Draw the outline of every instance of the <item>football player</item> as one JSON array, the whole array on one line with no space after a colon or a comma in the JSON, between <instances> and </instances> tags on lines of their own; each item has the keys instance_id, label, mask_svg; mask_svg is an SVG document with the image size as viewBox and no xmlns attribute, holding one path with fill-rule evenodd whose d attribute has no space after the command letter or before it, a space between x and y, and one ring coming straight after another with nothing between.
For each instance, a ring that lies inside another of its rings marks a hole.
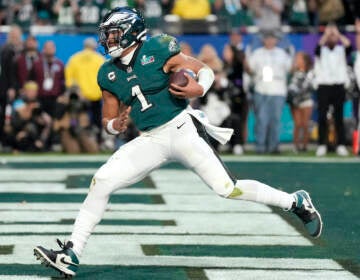
<instances>
[{"instance_id":1,"label":"football player","mask_svg":"<svg viewBox=\"0 0 360 280\"><path fill-rule=\"evenodd\" d=\"M126 130L129 116L141 132L138 137L119 148L95 174L91 183L89 192L78 214L70 240L63 244L58 240L61 249L56 251L37 246L33 252L42 262L68 276L73 276L77 271L81 255L88 239L94 228L100 221L106 208L110 195L117 190L138 182L153 170L170 161L179 161L199 175L204 182L219 195L225 198L253 201L279 207L297 215L301 219L310 235L316 238L320 236L322 228L322 221L307 192L301 190L291 194L276 189L255 180L239 180L231 175L209 143L208 134L221 140L221 133L204 122L199 115L188 109L188 98L203 96L213 83L214 77L212 70L196 59L182 54L175 38L165 34L147 38L144 20L142 16L137 10L126 7L120 7L112 10L105 15L100 26L100 42L111 59L104 63L98 74L98 83L102 90L103 98L103 124L109 134L118 134ZM188 76L189 82L183 87L173 84L169 85L169 74L183 68L189 69L197 74L197 81Z\"/></svg>"}]
</instances>

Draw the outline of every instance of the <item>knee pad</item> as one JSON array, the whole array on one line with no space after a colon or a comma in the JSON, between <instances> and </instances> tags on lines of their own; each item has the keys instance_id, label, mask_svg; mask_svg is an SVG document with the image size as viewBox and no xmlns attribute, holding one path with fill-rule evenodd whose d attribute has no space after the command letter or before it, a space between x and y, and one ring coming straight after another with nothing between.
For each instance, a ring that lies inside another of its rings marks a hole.
<instances>
[{"instance_id":1,"label":"knee pad","mask_svg":"<svg viewBox=\"0 0 360 280\"><path fill-rule=\"evenodd\" d=\"M100 168L95 174L92 179L90 184L89 193L99 193L103 195L110 194L116 186L112 186L111 181L110 179L109 181L109 174L105 174L108 172L103 172L103 168Z\"/></svg>"}]
</instances>

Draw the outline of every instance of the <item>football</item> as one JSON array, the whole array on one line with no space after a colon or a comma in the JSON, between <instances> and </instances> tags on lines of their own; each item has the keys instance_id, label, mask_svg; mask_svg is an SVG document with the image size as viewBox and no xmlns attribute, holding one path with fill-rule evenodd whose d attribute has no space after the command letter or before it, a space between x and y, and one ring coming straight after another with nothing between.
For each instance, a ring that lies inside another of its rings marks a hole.
<instances>
[{"instance_id":1,"label":"football","mask_svg":"<svg viewBox=\"0 0 360 280\"><path fill-rule=\"evenodd\" d=\"M189 74L195 79L196 75L195 74L192 70L188 69L181 69L176 72L172 72L170 75L169 80L170 85L172 83L182 87L186 86L188 83L188 79L184 74L184 73L188 73Z\"/></svg>"}]
</instances>

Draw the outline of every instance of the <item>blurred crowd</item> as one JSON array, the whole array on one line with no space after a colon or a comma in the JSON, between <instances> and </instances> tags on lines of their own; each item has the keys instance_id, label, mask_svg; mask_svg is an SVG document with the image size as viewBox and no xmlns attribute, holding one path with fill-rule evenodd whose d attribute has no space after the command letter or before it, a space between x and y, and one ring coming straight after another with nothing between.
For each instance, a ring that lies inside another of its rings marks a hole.
<instances>
[{"instance_id":1,"label":"blurred crowd","mask_svg":"<svg viewBox=\"0 0 360 280\"><path fill-rule=\"evenodd\" d=\"M42 151L59 150L70 153L78 153L83 152L94 153L99 151L99 146L102 142L101 111L101 92L97 85L97 71L104 61L104 57L96 51L97 43L91 36L84 41L84 49L71 57L66 65L56 55L56 44L52 41L46 41L40 51L36 37L29 34L23 42L21 28L13 25L7 37L7 42L1 47L0 104L0 137L3 151Z\"/></svg>"},{"instance_id":2,"label":"blurred crowd","mask_svg":"<svg viewBox=\"0 0 360 280\"><path fill-rule=\"evenodd\" d=\"M228 21L233 27L246 26L257 26L261 29L270 29L277 28L284 24L294 26L315 26L332 21L342 25L347 24L352 24L360 10L360 3L356 0L200 0L194 1L188 0L63 0L0 0L0 25L7 25L16 24L24 28L36 25L42 26L51 25L89 28L94 31L103 15L109 10L118 6L128 6L140 9L143 13L149 24L162 18L166 15L175 15L181 19L190 20L204 19L212 15Z\"/></svg>"},{"instance_id":3,"label":"blurred crowd","mask_svg":"<svg viewBox=\"0 0 360 280\"><path fill-rule=\"evenodd\" d=\"M92 1L44 0L32 2L25 0L9 5L2 4L2 24L26 19L21 10L27 5L33 9L27 24L47 24L60 23L60 18L69 20L67 24L77 24L82 21L94 19L91 24L96 25L103 11L119 4L140 7L148 16L158 10L163 14L173 13L185 18L200 17L183 13L191 3L192 12L206 12L202 17L225 9L228 13L241 11L251 15L249 24L258 24L260 32L254 35L251 43L245 45L243 41L243 28L235 24L229 33L229 40L220 52L210 44L205 44L197 55L187 42L181 42L181 49L185 54L196 57L211 67L215 74L215 82L205 98L191 100L191 105L204 111L212 124L234 128L234 135L228 145L213 144L219 151L240 155L244 153L248 136L248 113L253 109L255 120L254 134L255 140L255 152L259 154L280 154L281 115L285 104L289 104L294 123L293 140L293 153L307 152L310 141L317 141L316 156L323 156L330 152L335 152L342 157L348 155L353 131L358 131L360 68L360 21L356 16L358 1L323 0L315 1L296 0L290 1L273 0L253 1L189 1L185 0L171 1ZM111 151L138 135L138 131L130 123L127 132L116 137L105 133L101 125L101 93L96 81L97 72L105 58L96 51L97 43L92 36L83 41L83 50L72 55L66 63L56 56L56 44L52 41L46 41L40 50L37 38L30 34L23 36L21 25L12 25L5 44L1 46L0 57L1 66L0 83L0 147L3 152L33 151L62 151L66 153L96 153L100 151ZM296 51L284 34L279 33L278 27L286 22L295 24L295 12L302 12L307 20L301 22L309 25L326 24L316 47L311 53ZM348 22L354 24L356 37L355 44L339 31L338 25ZM350 129L344 123L344 104L348 99L353 103L353 121ZM328 9L329 15L325 18L321 8L331 3L343 8Z\"/></svg>"},{"instance_id":4,"label":"blurred crowd","mask_svg":"<svg viewBox=\"0 0 360 280\"><path fill-rule=\"evenodd\" d=\"M241 32L237 29L233 30L229 37L229 43L224 46L223 53L219 55L211 45L205 45L201 50L198 58L209 65L214 71L216 76L214 84L207 96L200 100L193 100L192 105L201 109L208 115L210 122L222 126L232 127L235 132L230 145L218 147L219 151L225 151L240 155L244 153L244 144L247 138L247 120L249 109L253 109L255 120L254 134L255 138L255 151L259 154L280 154L280 145L281 117L285 103L289 105L294 122L293 139L293 153L300 153L308 150L310 140L317 141L316 156L323 156L329 152L335 152L340 156L347 156L349 152L347 146L351 146L354 131L358 131L360 64L360 20L355 20L356 43L353 47L350 39L340 32L336 24L332 23L327 24L313 52L309 53L301 50L295 52L290 44L278 44L286 38L273 31L263 31L260 37L261 44L255 47L251 45L244 46ZM347 100L351 101L353 106L351 123L344 124L344 105ZM358 154L358 148L353 152Z\"/></svg>"}]
</instances>

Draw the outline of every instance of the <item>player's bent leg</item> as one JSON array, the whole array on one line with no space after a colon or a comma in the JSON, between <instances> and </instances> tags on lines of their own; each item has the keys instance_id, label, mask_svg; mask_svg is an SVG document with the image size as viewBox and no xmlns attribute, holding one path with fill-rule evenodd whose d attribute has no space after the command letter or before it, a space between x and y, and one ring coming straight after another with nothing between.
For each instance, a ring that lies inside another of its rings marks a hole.
<instances>
[{"instance_id":1,"label":"player's bent leg","mask_svg":"<svg viewBox=\"0 0 360 280\"><path fill-rule=\"evenodd\" d=\"M293 212L301 219L310 235L314 237L320 236L322 227L322 223L320 215L311 202L309 195L306 195L300 191L294 194L290 194L279 190L255 180L237 180L232 176L216 153L208 143L206 137L200 137L205 134L203 127L193 119L197 136L191 142L191 147L186 146L186 139L178 138L182 145L178 144L182 151L189 149L191 152L182 153L188 157L179 156L183 163L192 168L203 180L210 187L219 195L226 198L252 201L282 208L282 209Z\"/></svg>"},{"instance_id":2,"label":"player's bent leg","mask_svg":"<svg viewBox=\"0 0 360 280\"><path fill-rule=\"evenodd\" d=\"M112 160L103 165L95 174L92 180L88 194L80 209L74 224L74 228L70 239L74 244L74 249L78 256L80 257L90 235L96 226L101 220L105 211L111 194L118 188L124 188L130 184L126 179L128 175L132 174L131 170L129 170L129 164L127 159L124 156L121 161ZM124 180L115 179L118 176Z\"/></svg>"},{"instance_id":3,"label":"player's bent leg","mask_svg":"<svg viewBox=\"0 0 360 280\"><path fill-rule=\"evenodd\" d=\"M115 191L133 184L143 179L149 172L163 163L166 159L162 146L155 143L147 137L140 136L120 148L95 174L92 181L88 195L84 202L76 219L73 232L70 239L74 244L74 251L80 256L92 231L102 218L111 194Z\"/></svg>"},{"instance_id":4,"label":"player's bent leg","mask_svg":"<svg viewBox=\"0 0 360 280\"><path fill-rule=\"evenodd\" d=\"M145 137L141 136L121 147L95 174L90 186L89 192L80 210L75 222L73 231L69 242L60 246L63 250L59 251L49 250L39 246L34 249L34 253L44 263L52 267L68 276L75 275L76 270L74 266L66 267L67 261L70 266L70 261L66 256L70 256L72 260L71 265L78 264L83 250L90 235L103 216L110 196L117 189L126 187L139 181L145 177L149 172L168 160L162 149L162 146L157 144ZM65 263L58 263L59 256L61 261L64 256Z\"/></svg>"},{"instance_id":5,"label":"player's bent leg","mask_svg":"<svg viewBox=\"0 0 360 280\"><path fill-rule=\"evenodd\" d=\"M208 137L201 123L193 117L188 115L180 122L185 124L179 129L175 129L172 138L172 155L175 160L179 161L192 170L211 188L220 196L227 197L232 192L236 180L221 161L216 152L208 142Z\"/></svg>"},{"instance_id":6,"label":"player's bent leg","mask_svg":"<svg viewBox=\"0 0 360 280\"><path fill-rule=\"evenodd\" d=\"M282 191L278 190L258 181L254 180L237 180L233 192L227 198L246 200L265 204L267 205L276 206L286 210L290 210L295 200L292 195Z\"/></svg>"},{"instance_id":7,"label":"player's bent leg","mask_svg":"<svg viewBox=\"0 0 360 280\"><path fill-rule=\"evenodd\" d=\"M184 126L185 132L194 136L183 139L180 137L176 137L175 141L179 141L176 146L180 151L178 158L185 164L194 170L203 180L210 187L220 196L230 198L248 200L272 205L287 209L290 209L295 200L293 196L284 192L278 190L254 180L237 180L228 170L216 152L209 143L207 134L202 124L194 118L190 118L194 126Z\"/></svg>"},{"instance_id":8,"label":"player's bent leg","mask_svg":"<svg viewBox=\"0 0 360 280\"><path fill-rule=\"evenodd\" d=\"M321 235L323 225L320 213L316 209L313 204L309 194L305 191L301 190L291 194L277 190L257 181L251 180L238 180L232 193L227 197L229 198L253 201L273 206L277 206L282 208L287 211L292 212L298 216L303 223L307 231L312 237L317 238Z\"/></svg>"}]
</instances>

